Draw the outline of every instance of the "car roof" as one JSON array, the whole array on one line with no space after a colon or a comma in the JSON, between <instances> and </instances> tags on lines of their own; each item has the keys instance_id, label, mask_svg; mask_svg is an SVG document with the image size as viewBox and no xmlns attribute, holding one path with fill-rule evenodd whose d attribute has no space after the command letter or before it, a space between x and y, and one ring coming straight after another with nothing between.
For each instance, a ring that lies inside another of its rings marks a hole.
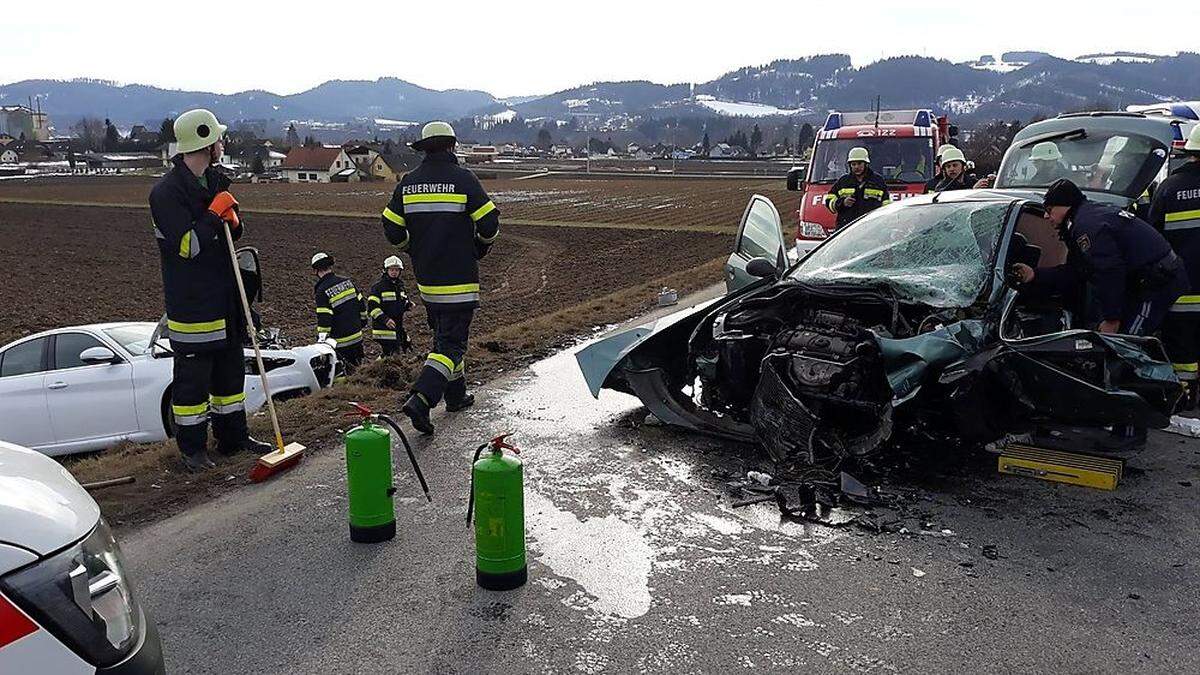
<instances>
[{"instance_id":1,"label":"car roof","mask_svg":"<svg viewBox=\"0 0 1200 675\"><path fill-rule=\"evenodd\" d=\"M1136 134L1153 138L1170 148L1175 137L1174 125L1178 124L1178 120L1159 116L1149 116L1139 113L1103 111L1085 113L1067 113L1054 118L1033 123L1023 128L1014 136L1010 147L1020 146L1037 137L1058 134L1081 128L1093 131L1104 131L1123 134Z\"/></svg>"}]
</instances>

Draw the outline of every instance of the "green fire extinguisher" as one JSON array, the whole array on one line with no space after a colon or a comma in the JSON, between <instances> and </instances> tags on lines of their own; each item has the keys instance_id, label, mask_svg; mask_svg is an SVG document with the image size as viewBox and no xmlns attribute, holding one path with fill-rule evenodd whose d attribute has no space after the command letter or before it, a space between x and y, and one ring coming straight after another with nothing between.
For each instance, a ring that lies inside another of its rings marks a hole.
<instances>
[{"instance_id":1,"label":"green fire extinguisher","mask_svg":"<svg viewBox=\"0 0 1200 675\"><path fill-rule=\"evenodd\" d=\"M479 446L474 454L466 523L471 524L473 510L476 548L476 581L480 587L490 590L509 590L524 585L527 580L523 488L523 469L518 448L505 441L510 434L505 434ZM481 458L486 449L491 453Z\"/></svg>"},{"instance_id":2,"label":"green fire extinguisher","mask_svg":"<svg viewBox=\"0 0 1200 675\"><path fill-rule=\"evenodd\" d=\"M361 418L361 423L348 431L345 436L349 524L351 541L362 543L374 543L393 539L396 530L393 496L395 492L392 469L391 436L387 428L376 423L382 421L395 429L403 444L427 499L431 501L428 487L407 439L396 423L388 415L375 414L367 407L357 403L350 403L357 410L347 415Z\"/></svg>"}]
</instances>

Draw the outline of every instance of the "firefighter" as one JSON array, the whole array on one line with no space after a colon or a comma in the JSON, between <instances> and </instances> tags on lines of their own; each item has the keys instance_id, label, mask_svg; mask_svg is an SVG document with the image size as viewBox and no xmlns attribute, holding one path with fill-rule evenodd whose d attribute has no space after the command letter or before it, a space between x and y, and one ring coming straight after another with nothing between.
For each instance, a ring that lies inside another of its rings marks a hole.
<instances>
[{"instance_id":1,"label":"firefighter","mask_svg":"<svg viewBox=\"0 0 1200 675\"><path fill-rule=\"evenodd\" d=\"M828 209L836 215L836 228L840 228L890 201L890 196L883 178L871 170L869 153L865 147L855 147L849 151L847 161L849 172L838 179L825 197L825 203Z\"/></svg>"},{"instance_id":2,"label":"firefighter","mask_svg":"<svg viewBox=\"0 0 1200 675\"><path fill-rule=\"evenodd\" d=\"M1149 223L1163 233L1177 254L1183 259L1189 275L1189 289L1170 308L1163 330L1165 347L1174 364L1176 374L1187 388L1187 409L1194 408L1200 395L1197 379L1197 368L1200 361L1200 125L1196 125L1180 152L1187 157L1185 163L1173 171L1154 192L1148 215Z\"/></svg>"},{"instance_id":3,"label":"firefighter","mask_svg":"<svg viewBox=\"0 0 1200 675\"><path fill-rule=\"evenodd\" d=\"M398 256L388 256L383 263L384 272L371 288L367 300L369 315L371 319L372 336L380 346L384 357L390 356L401 350L408 352L412 345L404 326L404 315L415 306L405 292L403 283L400 278L404 265Z\"/></svg>"},{"instance_id":4,"label":"firefighter","mask_svg":"<svg viewBox=\"0 0 1200 675\"><path fill-rule=\"evenodd\" d=\"M945 152L955 146L947 143L939 146L935 153L934 169L934 173L933 177L926 181L925 188L925 194L934 190L937 184L941 181L942 173L942 158Z\"/></svg>"},{"instance_id":5,"label":"firefighter","mask_svg":"<svg viewBox=\"0 0 1200 675\"><path fill-rule=\"evenodd\" d=\"M314 292L316 310L318 341L324 341L328 338L333 338L338 359L345 366L344 375L351 375L363 359L363 332L366 321L366 308L362 295L356 288L352 280L339 276L333 271L334 259L324 252L319 252L311 258L311 266L317 277Z\"/></svg>"},{"instance_id":6,"label":"firefighter","mask_svg":"<svg viewBox=\"0 0 1200 675\"><path fill-rule=\"evenodd\" d=\"M223 153L222 136L226 129L209 110L198 109L185 112L174 121L178 153L173 159L173 168L154 185L149 198L154 233L160 253L168 336L174 356L171 408L176 440L187 470L198 471L215 467L207 452L207 425L211 419L218 452L227 456L242 451L264 454L272 447L249 436L246 423L244 383L245 365L242 344L247 335L224 230L228 226L235 240L244 233L236 201L228 190L231 181L212 167Z\"/></svg>"},{"instance_id":7,"label":"firefighter","mask_svg":"<svg viewBox=\"0 0 1200 675\"><path fill-rule=\"evenodd\" d=\"M429 413L444 398L449 412L464 410L474 404L474 396L466 392L464 366L471 320L479 301L480 290L478 261L484 257L499 235L499 213L473 173L459 166L453 151L456 143L454 131L447 122L433 121L423 126L420 139L411 146L425 155L420 166L403 177L381 217L386 238L401 251L408 251L433 338L433 346L403 408L417 430L427 435L435 432Z\"/></svg>"},{"instance_id":8,"label":"firefighter","mask_svg":"<svg viewBox=\"0 0 1200 675\"><path fill-rule=\"evenodd\" d=\"M1032 185L1049 184L1067 173L1066 167L1062 163L1062 155L1057 145L1049 140L1034 145L1030 152L1029 158L1034 169L1034 174L1027 182Z\"/></svg>"},{"instance_id":9,"label":"firefighter","mask_svg":"<svg viewBox=\"0 0 1200 675\"><path fill-rule=\"evenodd\" d=\"M941 168L941 178L930 181L935 184L926 183L925 193L972 189L977 183L975 176L968 174L966 160L961 150L952 146L943 146L947 148L941 154L940 164Z\"/></svg>"}]
</instances>

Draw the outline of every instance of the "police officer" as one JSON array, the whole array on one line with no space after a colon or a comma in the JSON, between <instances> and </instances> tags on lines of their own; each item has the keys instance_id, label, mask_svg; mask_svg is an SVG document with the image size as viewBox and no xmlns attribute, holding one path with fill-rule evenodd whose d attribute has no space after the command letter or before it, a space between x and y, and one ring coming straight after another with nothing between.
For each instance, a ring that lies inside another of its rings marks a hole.
<instances>
[{"instance_id":1,"label":"police officer","mask_svg":"<svg viewBox=\"0 0 1200 675\"><path fill-rule=\"evenodd\" d=\"M1187 409L1195 407L1200 391L1197 381L1197 369L1200 358L1200 125L1196 125L1180 152L1187 157L1185 163L1173 171L1156 190L1150 205L1148 219L1151 225L1163 233L1177 254L1183 259L1189 274L1189 289L1170 308L1163 330L1164 345L1173 362L1176 374L1188 389Z\"/></svg>"},{"instance_id":2,"label":"police officer","mask_svg":"<svg viewBox=\"0 0 1200 675\"><path fill-rule=\"evenodd\" d=\"M356 288L352 280L340 276L333 272L334 258L323 252L319 252L311 258L311 265L317 277L314 292L316 310L318 341L324 341L329 337L335 341L338 360L345 365L345 375L352 374L363 359L363 331L366 321L366 309L362 294Z\"/></svg>"},{"instance_id":3,"label":"police officer","mask_svg":"<svg viewBox=\"0 0 1200 675\"><path fill-rule=\"evenodd\" d=\"M890 196L883 178L871 170L869 153L865 147L854 147L849 151L847 160L849 172L838 179L825 197L825 203L828 209L836 215L836 227L840 228L858 218L890 201Z\"/></svg>"},{"instance_id":4,"label":"police officer","mask_svg":"<svg viewBox=\"0 0 1200 675\"><path fill-rule=\"evenodd\" d=\"M1064 177L1051 184L1044 198L1045 217L1055 225L1068 248L1066 263L1056 267L1036 270L1022 263L1013 265L1012 275L1034 293L1077 293L1080 286L1086 284L1093 294L1100 313L1099 332L1147 335L1157 330L1171 306L1189 287L1186 268L1162 234L1130 212L1088 201L1076 184ZM1146 429L1117 425L1112 435L1141 446L1146 439Z\"/></svg>"},{"instance_id":5,"label":"police officer","mask_svg":"<svg viewBox=\"0 0 1200 675\"><path fill-rule=\"evenodd\" d=\"M941 168L940 178L935 179L926 184L924 193L972 189L976 184L975 176L967 173L967 163L962 151L953 146L942 146L946 149L941 154L940 164Z\"/></svg>"},{"instance_id":6,"label":"police officer","mask_svg":"<svg viewBox=\"0 0 1200 675\"><path fill-rule=\"evenodd\" d=\"M394 354L399 350L406 352L412 347L404 326L404 315L415 306L408 297L400 277L403 270L403 263L398 256L392 255L383 262L384 272L371 288L367 300L369 314L372 324L372 337L379 343L384 357Z\"/></svg>"},{"instance_id":7,"label":"police officer","mask_svg":"<svg viewBox=\"0 0 1200 675\"><path fill-rule=\"evenodd\" d=\"M1068 249L1067 262L1056 267L1036 270L1022 263L1013 265L1012 274L1029 292L1050 294L1072 292L1083 282L1089 285L1098 304L1100 332L1145 335L1157 330L1169 308L1188 287L1187 273L1182 260L1175 254L1162 234L1127 211L1088 201L1080 189L1068 179L1059 179L1050 186L1044 198L1045 218L1056 226Z\"/></svg>"},{"instance_id":8,"label":"police officer","mask_svg":"<svg viewBox=\"0 0 1200 675\"><path fill-rule=\"evenodd\" d=\"M224 230L227 226L236 240L244 233L234 197L228 190L231 180L212 168L223 152L222 136L226 129L209 110L197 109L183 113L173 122L179 155L174 156L172 169L157 182L148 198L160 255L169 342L174 355L171 407L176 439L186 469L197 472L215 466L207 454L207 424L211 419L219 453L230 455L240 450L262 454L271 451L271 446L248 436L245 413L243 340L247 335Z\"/></svg>"},{"instance_id":9,"label":"police officer","mask_svg":"<svg viewBox=\"0 0 1200 675\"><path fill-rule=\"evenodd\" d=\"M459 166L453 151L456 143L455 132L447 122L433 121L423 127L420 140L411 147L426 154L419 167L403 176L381 218L387 239L401 251L408 251L433 338L433 346L403 408L417 430L428 435L435 430L428 414L445 397L448 412L464 410L474 404L474 396L465 392L464 365L471 320L478 304L480 291L478 263L499 235L499 213L473 173Z\"/></svg>"}]
</instances>

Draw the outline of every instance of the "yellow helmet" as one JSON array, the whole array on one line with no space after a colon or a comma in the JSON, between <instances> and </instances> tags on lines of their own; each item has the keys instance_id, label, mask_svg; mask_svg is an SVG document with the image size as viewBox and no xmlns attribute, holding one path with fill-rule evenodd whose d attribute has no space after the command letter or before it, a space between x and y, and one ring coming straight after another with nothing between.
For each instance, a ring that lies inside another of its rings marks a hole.
<instances>
[{"instance_id":1,"label":"yellow helmet","mask_svg":"<svg viewBox=\"0 0 1200 675\"><path fill-rule=\"evenodd\" d=\"M1050 141L1046 141L1037 144L1031 149L1030 159L1036 161L1055 161L1059 160L1063 157L1056 144Z\"/></svg>"},{"instance_id":2,"label":"yellow helmet","mask_svg":"<svg viewBox=\"0 0 1200 675\"><path fill-rule=\"evenodd\" d=\"M948 146L941 154L939 165L944 166L948 163L954 161L962 162L965 167L966 161L965 156L961 150L953 146Z\"/></svg>"},{"instance_id":3,"label":"yellow helmet","mask_svg":"<svg viewBox=\"0 0 1200 675\"><path fill-rule=\"evenodd\" d=\"M870 157L867 148L863 147L854 147L848 152L847 163L858 161L870 163Z\"/></svg>"},{"instance_id":4,"label":"yellow helmet","mask_svg":"<svg viewBox=\"0 0 1200 675\"><path fill-rule=\"evenodd\" d=\"M947 143L939 146L935 154L935 158L936 158L940 166L942 162L942 158L945 153L950 150L957 150L956 146L952 144Z\"/></svg>"},{"instance_id":5,"label":"yellow helmet","mask_svg":"<svg viewBox=\"0 0 1200 675\"><path fill-rule=\"evenodd\" d=\"M181 114L174 122L173 126L177 144L177 152L183 154L203 149L212 145L219 141L226 131L227 127L220 124L213 113L205 109L194 109Z\"/></svg>"}]
</instances>

